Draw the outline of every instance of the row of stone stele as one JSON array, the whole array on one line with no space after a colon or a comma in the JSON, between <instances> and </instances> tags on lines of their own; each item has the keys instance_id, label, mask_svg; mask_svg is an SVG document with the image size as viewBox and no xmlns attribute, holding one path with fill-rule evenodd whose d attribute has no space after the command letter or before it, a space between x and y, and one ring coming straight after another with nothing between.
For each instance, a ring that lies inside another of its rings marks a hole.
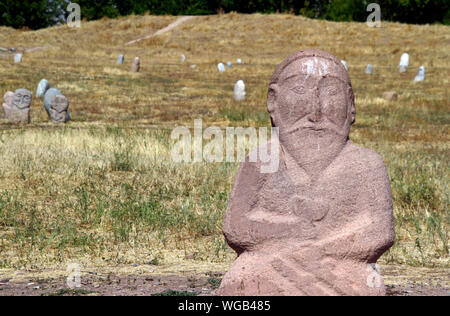
<instances>
[{"instance_id":1,"label":"row of stone stele","mask_svg":"<svg viewBox=\"0 0 450 316\"><path fill-rule=\"evenodd\" d=\"M68 99L56 88L51 88L49 83L46 79L42 79L39 84L36 93L36 97L44 99L44 107L51 121L57 124L64 123L70 120L69 103ZM14 92L8 91L4 96L2 105L4 118L8 119L10 123L17 124L30 124L30 108L32 100L32 93L26 89L19 89Z\"/></svg>"}]
</instances>

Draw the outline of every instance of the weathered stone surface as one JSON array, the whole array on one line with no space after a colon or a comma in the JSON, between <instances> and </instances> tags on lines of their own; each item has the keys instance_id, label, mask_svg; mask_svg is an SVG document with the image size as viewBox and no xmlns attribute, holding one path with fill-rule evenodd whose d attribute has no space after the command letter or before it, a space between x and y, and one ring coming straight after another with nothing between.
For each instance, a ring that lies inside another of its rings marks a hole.
<instances>
[{"instance_id":1,"label":"weathered stone surface","mask_svg":"<svg viewBox=\"0 0 450 316\"><path fill-rule=\"evenodd\" d=\"M140 61L139 57L135 57L135 58L131 67L131 72L139 72L140 70Z\"/></svg>"},{"instance_id":2,"label":"weathered stone surface","mask_svg":"<svg viewBox=\"0 0 450 316\"><path fill-rule=\"evenodd\" d=\"M50 89L50 85L49 83L46 79L42 79L39 83L36 92L36 96L37 98L44 97L44 96L48 89Z\"/></svg>"},{"instance_id":3,"label":"weathered stone surface","mask_svg":"<svg viewBox=\"0 0 450 316\"><path fill-rule=\"evenodd\" d=\"M123 64L124 62L124 55L122 54L121 53L118 57L116 64L117 63L119 65Z\"/></svg>"},{"instance_id":4,"label":"weathered stone surface","mask_svg":"<svg viewBox=\"0 0 450 316\"><path fill-rule=\"evenodd\" d=\"M225 67L223 63L219 63L217 67L219 72L221 72L219 73L225 72Z\"/></svg>"},{"instance_id":5,"label":"weathered stone surface","mask_svg":"<svg viewBox=\"0 0 450 316\"><path fill-rule=\"evenodd\" d=\"M372 74L373 70L373 66L370 64L368 64L365 71L366 74Z\"/></svg>"},{"instance_id":6,"label":"weathered stone surface","mask_svg":"<svg viewBox=\"0 0 450 316\"><path fill-rule=\"evenodd\" d=\"M279 128L280 163L277 172L261 173L262 162L244 162L240 168L225 216L223 230L228 244L237 252L238 257L224 278L217 293L224 295L384 295L385 289L381 277L372 264L393 244L394 236L392 201L388 174L382 158L375 152L355 145L349 139L350 128L355 118L354 96L349 76L339 59L326 52L315 50L297 52L279 65L271 79L267 104L273 125ZM271 148L272 143L261 146Z\"/></svg>"},{"instance_id":7,"label":"weathered stone surface","mask_svg":"<svg viewBox=\"0 0 450 316\"><path fill-rule=\"evenodd\" d=\"M399 72L402 73L407 71L407 67L409 66L409 55L407 53L403 53L400 59L399 68Z\"/></svg>"},{"instance_id":8,"label":"weathered stone surface","mask_svg":"<svg viewBox=\"0 0 450 316\"><path fill-rule=\"evenodd\" d=\"M241 80L237 81L234 87L234 99L237 101L244 101L246 96L245 85L243 81L244 80Z\"/></svg>"},{"instance_id":9,"label":"weathered stone surface","mask_svg":"<svg viewBox=\"0 0 450 316\"><path fill-rule=\"evenodd\" d=\"M19 53L15 55L14 58L14 62L17 63L21 63L22 59L22 54Z\"/></svg>"},{"instance_id":10,"label":"weathered stone surface","mask_svg":"<svg viewBox=\"0 0 450 316\"><path fill-rule=\"evenodd\" d=\"M49 117L54 123L64 123L70 120L69 103L67 99L58 89L54 88L50 88L46 93L44 97L44 106Z\"/></svg>"},{"instance_id":11,"label":"weathered stone surface","mask_svg":"<svg viewBox=\"0 0 450 316\"><path fill-rule=\"evenodd\" d=\"M23 89L19 89L14 92L13 102L9 116L9 122L14 123L26 124L30 123L30 108L32 100L32 94L29 90Z\"/></svg>"},{"instance_id":12,"label":"weathered stone surface","mask_svg":"<svg viewBox=\"0 0 450 316\"><path fill-rule=\"evenodd\" d=\"M384 99L388 101L394 101L398 99L398 95L397 92L393 91L386 91L385 93L384 91L382 95L383 99Z\"/></svg>"},{"instance_id":13,"label":"weathered stone surface","mask_svg":"<svg viewBox=\"0 0 450 316\"><path fill-rule=\"evenodd\" d=\"M418 73L415 78L414 81L417 82L424 81L425 79L425 68L426 67L423 66L419 67Z\"/></svg>"},{"instance_id":14,"label":"weathered stone surface","mask_svg":"<svg viewBox=\"0 0 450 316\"><path fill-rule=\"evenodd\" d=\"M3 117L5 118L9 118L14 97L14 92L9 91L7 92L6 92L3 98L3 102L2 106L3 110Z\"/></svg>"}]
</instances>

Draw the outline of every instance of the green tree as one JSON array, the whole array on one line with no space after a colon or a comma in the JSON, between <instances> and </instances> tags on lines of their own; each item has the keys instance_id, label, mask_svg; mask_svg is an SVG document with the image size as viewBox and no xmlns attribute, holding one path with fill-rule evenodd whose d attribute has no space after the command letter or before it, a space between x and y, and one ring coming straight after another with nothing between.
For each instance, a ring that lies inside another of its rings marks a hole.
<instances>
[{"instance_id":1,"label":"green tree","mask_svg":"<svg viewBox=\"0 0 450 316\"><path fill-rule=\"evenodd\" d=\"M99 19L105 17L113 18L119 16L119 11L116 3L123 2L126 1L106 0L74 0L76 1L71 1L80 5L81 11L81 15L82 19L93 20ZM128 2L134 2L133 0ZM126 13L128 14L132 12Z\"/></svg>"},{"instance_id":2,"label":"green tree","mask_svg":"<svg viewBox=\"0 0 450 316\"><path fill-rule=\"evenodd\" d=\"M0 25L11 26L15 28L20 28L27 27L33 29L37 29L49 26L55 24L63 12L61 9L65 1L61 0L23 0L19 1L15 0L0 0Z\"/></svg>"}]
</instances>

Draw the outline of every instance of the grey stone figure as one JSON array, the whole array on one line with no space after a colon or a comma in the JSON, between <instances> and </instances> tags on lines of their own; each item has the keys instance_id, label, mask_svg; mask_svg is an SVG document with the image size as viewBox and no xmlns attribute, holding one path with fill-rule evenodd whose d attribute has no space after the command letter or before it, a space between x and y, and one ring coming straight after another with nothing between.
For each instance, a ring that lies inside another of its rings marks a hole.
<instances>
[{"instance_id":1,"label":"grey stone figure","mask_svg":"<svg viewBox=\"0 0 450 316\"><path fill-rule=\"evenodd\" d=\"M68 100L58 89L54 88L50 88L45 94L44 99L44 106L50 119L55 123L64 123L70 120L69 104Z\"/></svg>"}]
</instances>

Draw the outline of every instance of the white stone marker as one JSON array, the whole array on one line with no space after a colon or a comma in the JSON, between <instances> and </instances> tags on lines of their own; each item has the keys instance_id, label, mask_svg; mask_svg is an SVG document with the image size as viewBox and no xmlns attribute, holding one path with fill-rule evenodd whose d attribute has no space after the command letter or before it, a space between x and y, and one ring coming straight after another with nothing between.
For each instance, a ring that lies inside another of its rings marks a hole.
<instances>
[{"instance_id":1,"label":"white stone marker","mask_svg":"<svg viewBox=\"0 0 450 316\"><path fill-rule=\"evenodd\" d=\"M409 65L409 55L407 53L403 53L400 59L399 68L399 72L401 73L406 72L407 68Z\"/></svg>"},{"instance_id":2,"label":"white stone marker","mask_svg":"<svg viewBox=\"0 0 450 316\"><path fill-rule=\"evenodd\" d=\"M118 56L117 63L119 65L124 63L124 56L125 55L121 54Z\"/></svg>"},{"instance_id":3,"label":"white stone marker","mask_svg":"<svg viewBox=\"0 0 450 316\"><path fill-rule=\"evenodd\" d=\"M228 68L232 68L232 63L231 62L227 62L227 66Z\"/></svg>"},{"instance_id":4,"label":"white stone marker","mask_svg":"<svg viewBox=\"0 0 450 316\"><path fill-rule=\"evenodd\" d=\"M21 63L22 59L22 54L20 53L16 54L15 53L14 59L14 63Z\"/></svg>"},{"instance_id":5,"label":"white stone marker","mask_svg":"<svg viewBox=\"0 0 450 316\"><path fill-rule=\"evenodd\" d=\"M365 71L366 74L372 74L373 70L373 66L370 64L368 64Z\"/></svg>"},{"instance_id":6,"label":"white stone marker","mask_svg":"<svg viewBox=\"0 0 450 316\"><path fill-rule=\"evenodd\" d=\"M186 58L184 54L182 54L181 57L181 62L183 62L183 64L186 60Z\"/></svg>"},{"instance_id":7,"label":"white stone marker","mask_svg":"<svg viewBox=\"0 0 450 316\"><path fill-rule=\"evenodd\" d=\"M418 82L426 80L425 79L425 68L424 66L420 66L418 72L418 73L415 78L414 81L414 82Z\"/></svg>"},{"instance_id":8,"label":"white stone marker","mask_svg":"<svg viewBox=\"0 0 450 316\"><path fill-rule=\"evenodd\" d=\"M242 61L239 57L237 60L237 64L242 64Z\"/></svg>"},{"instance_id":9,"label":"white stone marker","mask_svg":"<svg viewBox=\"0 0 450 316\"><path fill-rule=\"evenodd\" d=\"M240 81L237 81L234 87L234 97L235 101L244 101L246 96L245 87L243 80L238 80Z\"/></svg>"},{"instance_id":10,"label":"white stone marker","mask_svg":"<svg viewBox=\"0 0 450 316\"><path fill-rule=\"evenodd\" d=\"M219 73L225 72L225 67L223 63L219 63L217 67L219 72L221 72Z\"/></svg>"}]
</instances>

